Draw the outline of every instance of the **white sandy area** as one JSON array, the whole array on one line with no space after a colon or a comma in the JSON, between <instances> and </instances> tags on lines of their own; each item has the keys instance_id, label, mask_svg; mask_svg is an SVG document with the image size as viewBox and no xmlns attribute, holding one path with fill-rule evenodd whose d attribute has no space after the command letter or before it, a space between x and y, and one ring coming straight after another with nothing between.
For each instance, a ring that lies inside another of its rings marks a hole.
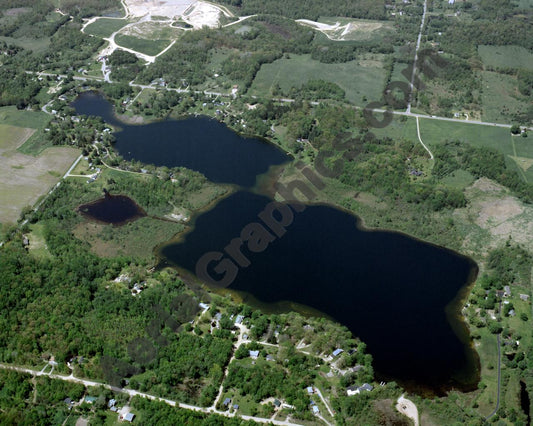
<instances>
[{"instance_id":1,"label":"white sandy area","mask_svg":"<svg viewBox=\"0 0 533 426\"><path fill-rule=\"evenodd\" d=\"M405 398L403 394L397 399L396 409L401 413L413 420L415 426L419 426L419 420L418 411L416 405L410 400Z\"/></svg>"}]
</instances>

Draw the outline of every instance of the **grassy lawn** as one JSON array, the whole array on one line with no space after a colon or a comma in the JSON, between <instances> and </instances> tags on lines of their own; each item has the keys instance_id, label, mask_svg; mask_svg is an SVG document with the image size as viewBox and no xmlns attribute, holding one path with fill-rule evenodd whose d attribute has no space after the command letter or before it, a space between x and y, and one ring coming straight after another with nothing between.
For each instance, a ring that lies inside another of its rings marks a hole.
<instances>
[{"instance_id":1,"label":"grassy lawn","mask_svg":"<svg viewBox=\"0 0 533 426\"><path fill-rule=\"evenodd\" d=\"M271 64L266 64L261 67L250 89L249 94L263 96L270 94L272 88L276 83L285 91L293 87L298 87L312 79L323 79L338 84L346 93L346 98L354 104L364 106L367 102L380 99L385 77L385 72L382 68L382 59L363 59L337 64L325 64L312 59L309 55L291 55L289 59L285 58L277 60Z\"/></svg>"},{"instance_id":2,"label":"grassy lawn","mask_svg":"<svg viewBox=\"0 0 533 426\"><path fill-rule=\"evenodd\" d=\"M86 34L90 34L99 37L104 38L108 38L113 33L119 30L130 22L124 19L120 19L100 18L95 21L87 26L84 31Z\"/></svg>"},{"instance_id":3,"label":"grassy lawn","mask_svg":"<svg viewBox=\"0 0 533 426\"><path fill-rule=\"evenodd\" d=\"M481 72L483 83L482 103L483 107L482 120L493 122L509 122L512 114L523 111L528 107L528 103L525 98L521 96L518 92L516 79L512 76L486 71Z\"/></svg>"},{"instance_id":4,"label":"grassy lawn","mask_svg":"<svg viewBox=\"0 0 533 426\"><path fill-rule=\"evenodd\" d=\"M522 68L533 69L533 54L523 47L517 46L494 46L480 45L478 48L478 52L485 66L489 66L497 68Z\"/></svg>"},{"instance_id":5,"label":"grassy lawn","mask_svg":"<svg viewBox=\"0 0 533 426\"><path fill-rule=\"evenodd\" d=\"M149 40L140 38L133 36L121 34L118 34L115 38L116 43L120 46L134 50L147 55L155 56L163 50L170 44L170 40Z\"/></svg>"}]
</instances>

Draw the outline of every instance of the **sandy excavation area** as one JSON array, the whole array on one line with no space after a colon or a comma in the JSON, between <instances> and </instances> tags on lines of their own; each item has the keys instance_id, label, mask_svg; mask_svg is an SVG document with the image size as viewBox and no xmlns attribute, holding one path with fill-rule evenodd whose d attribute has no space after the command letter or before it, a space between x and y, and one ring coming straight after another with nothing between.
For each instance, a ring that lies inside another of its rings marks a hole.
<instances>
[{"instance_id":1,"label":"sandy excavation area","mask_svg":"<svg viewBox=\"0 0 533 426\"><path fill-rule=\"evenodd\" d=\"M191 25L195 28L201 28L205 26L213 28L218 26L221 15L232 16L226 9L207 2L196 0L125 0L126 11L128 18L138 18L147 16L158 17L165 17L173 20L182 19Z\"/></svg>"},{"instance_id":2,"label":"sandy excavation area","mask_svg":"<svg viewBox=\"0 0 533 426\"><path fill-rule=\"evenodd\" d=\"M177 19L192 5L198 1L195 0L126 0L125 3L127 8L128 16L133 17L142 17L146 15L164 16L173 19Z\"/></svg>"}]
</instances>

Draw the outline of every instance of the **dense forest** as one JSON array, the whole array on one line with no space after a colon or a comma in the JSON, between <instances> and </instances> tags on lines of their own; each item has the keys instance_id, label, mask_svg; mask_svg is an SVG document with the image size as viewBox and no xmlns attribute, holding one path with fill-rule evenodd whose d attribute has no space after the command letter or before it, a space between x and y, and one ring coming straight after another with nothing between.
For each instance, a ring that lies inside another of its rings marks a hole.
<instances>
[{"instance_id":1,"label":"dense forest","mask_svg":"<svg viewBox=\"0 0 533 426\"><path fill-rule=\"evenodd\" d=\"M316 20L322 16L341 16L357 18L376 19L383 19L385 16L385 2L382 0L375 1L367 0L360 0L356 2L351 2L343 0L335 0L327 2L319 0L313 0L302 2L295 0L286 1L272 0L266 2L258 0L222 0L221 2L236 7L241 15L260 14L276 14L295 19L307 19Z\"/></svg>"}]
</instances>

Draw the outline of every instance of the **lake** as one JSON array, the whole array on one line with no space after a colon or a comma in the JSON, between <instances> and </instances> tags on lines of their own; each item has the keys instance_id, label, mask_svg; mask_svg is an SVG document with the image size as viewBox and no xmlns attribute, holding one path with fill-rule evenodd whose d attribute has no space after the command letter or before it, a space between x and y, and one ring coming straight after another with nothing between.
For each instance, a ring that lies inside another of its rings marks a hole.
<instances>
[{"instance_id":1,"label":"lake","mask_svg":"<svg viewBox=\"0 0 533 426\"><path fill-rule=\"evenodd\" d=\"M241 137L222 123L205 116L192 117L181 120L164 120L144 125L129 125L118 121L114 115L112 106L104 97L94 92L85 92L72 104L78 114L99 116L112 125L121 129L113 135L117 138L113 148L125 159L141 161L146 164L171 167L184 167L201 172L210 180L217 183L230 183L249 188L255 185L257 176L266 172L273 166L288 162L291 158L277 147L262 139Z\"/></svg>"},{"instance_id":2,"label":"lake","mask_svg":"<svg viewBox=\"0 0 533 426\"><path fill-rule=\"evenodd\" d=\"M162 261L184 271L202 276L206 282L228 279L229 290L240 292L246 302L266 310L286 309L293 302L312 308L342 323L365 342L374 359L374 366L379 380L397 380L409 390L421 393L442 394L451 389L474 390L479 380L479 359L470 344L469 334L461 318L457 296L475 277L477 266L468 258L399 233L361 230L358 219L350 213L324 205L307 206L303 212L297 212L285 205L285 213L293 216L281 238L257 216L272 204L269 197L249 192L259 176L273 166L287 161L288 157L274 146L258 139L243 138L214 120L202 117L131 126L117 122L108 103L100 95L86 94L73 104L79 113L98 115L122 129L117 134L116 148L124 157L159 165L189 167L202 172L211 180L238 184L243 189L220 201L210 210L193 218L189 233L161 247L159 251ZM254 246L233 244L231 249L224 249L252 224L257 232L262 227L265 231ZM197 268L207 253L212 255L202 268ZM284 214L272 213L272 220L282 220Z\"/></svg>"},{"instance_id":3,"label":"lake","mask_svg":"<svg viewBox=\"0 0 533 426\"><path fill-rule=\"evenodd\" d=\"M476 272L476 265L467 258L399 233L361 230L355 216L327 206L309 206L301 213L293 212L294 218L281 238L275 238L263 252L255 253L244 244L240 251L250 266L242 266L223 251L232 239L238 237L245 226L253 222L264 224L257 216L271 200L266 197L242 191L224 199L215 208L197 217L193 230L179 242L161 248L161 255L174 265L195 273L198 261L206 252L222 252L224 257L207 265L207 274L216 282L224 277L213 270L225 259L230 260L239 272L228 288L251 295L261 303L273 304L284 301L296 302L323 312L346 326L366 343L374 359L374 367L382 379L399 381L410 388L439 394L453 387L469 390L477 385L477 356L468 343L468 334L462 342L454 332L444 309Z\"/></svg>"}]
</instances>

